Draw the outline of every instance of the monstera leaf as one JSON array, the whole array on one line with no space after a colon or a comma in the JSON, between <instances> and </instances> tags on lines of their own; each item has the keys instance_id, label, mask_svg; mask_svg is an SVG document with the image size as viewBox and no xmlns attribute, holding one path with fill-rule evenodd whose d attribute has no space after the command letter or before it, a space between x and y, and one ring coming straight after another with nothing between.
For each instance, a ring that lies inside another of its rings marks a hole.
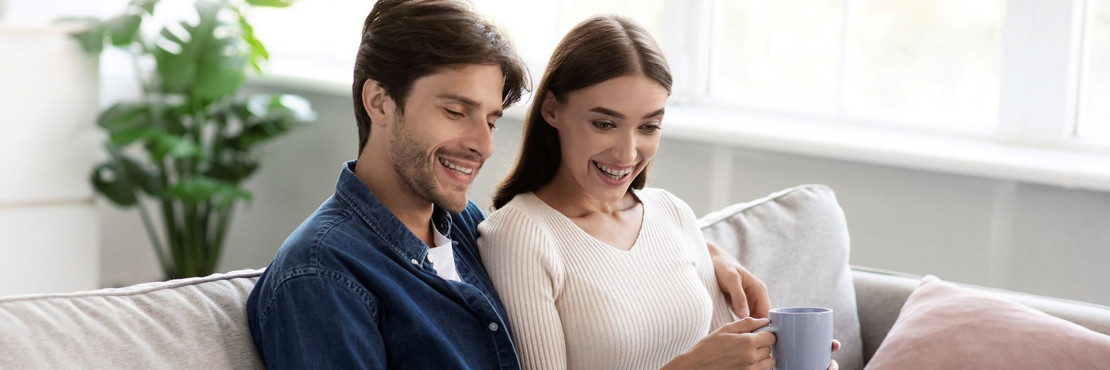
<instances>
[{"instance_id":1,"label":"monstera leaf","mask_svg":"<svg viewBox=\"0 0 1110 370\"><path fill-rule=\"evenodd\" d=\"M186 94L202 101L211 101L233 94L246 79L246 67L251 48L241 37L242 29L231 8L226 3L211 1L198 1L195 6L199 20L195 25L184 22L169 25L160 33L154 54L163 91Z\"/></svg>"}]
</instances>

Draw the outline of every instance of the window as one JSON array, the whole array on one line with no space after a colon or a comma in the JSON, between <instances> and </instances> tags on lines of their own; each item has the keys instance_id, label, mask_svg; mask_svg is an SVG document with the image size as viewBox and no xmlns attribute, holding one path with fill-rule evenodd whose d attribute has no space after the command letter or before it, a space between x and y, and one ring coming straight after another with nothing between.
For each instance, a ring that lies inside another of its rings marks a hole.
<instances>
[{"instance_id":1,"label":"window","mask_svg":"<svg viewBox=\"0 0 1110 370\"><path fill-rule=\"evenodd\" d=\"M664 10L664 0L612 0L604 1L582 0L550 1L490 0L476 0L476 6L478 11L486 15L509 34L518 50L527 63L537 67L545 65L555 47L565 33L579 22L593 15L606 14L619 14L630 18L646 28L658 41L662 29ZM542 70L534 67L535 78L539 78Z\"/></svg>"},{"instance_id":2,"label":"window","mask_svg":"<svg viewBox=\"0 0 1110 370\"><path fill-rule=\"evenodd\" d=\"M839 115L879 122L905 122L958 129L987 130L994 125L998 96L999 66L1005 6L1004 0L931 0L909 1L871 0L782 0L778 1L741 0L723 2L715 49L718 53L712 66L710 92L722 100L749 105Z\"/></svg>"},{"instance_id":3,"label":"window","mask_svg":"<svg viewBox=\"0 0 1110 370\"><path fill-rule=\"evenodd\" d=\"M879 126L910 135L925 133L1031 147L1098 152L1110 152L1110 0L552 0L472 0L477 10L505 29L538 80L553 48L568 29L592 14L616 13L631 17L650 31L664 48L676 80L671 103L694 109L711 108L795 120L799 117L831 127L847 124L866 130ZM362 21L374 3L366 0L297 1L291 9L257 9L251 14L258 34L274 55L271 65L298 64L302 76L334 75L333 81L348 81ZM270 68L280 74L288 72L281 68Z\"/></svg>"},{"instance_id":4,"label":"window","mask_svg":"<svg viewBox=\"0 0 1110 370\"><path fill-rule=\"evenodd\" d=\"M1077 135L1082 138L1104 143L1110 143L1110 0L1092 0L1088 2L1082 71L1080 75L1080 99L1078 113Z\"/></svg>"},{"instance_id":5,"label":"window","mask_svg":"<svg viewBox=\"0 0 1110 370\"><path fill-rule=\"evenodd\" d=\"M720 29L715 38L715 46L710 50L718 52L710 73L710 93L727 101L759 106L831 113L836 112L838 104L844 9L841 0L795 0L779 1L739 0L721 2L722 9L718 12Z\"/></svg>"},{"instance_id":6,"label":"window","mask_svg":"<svg viewBox=\"0 0 1110 370\"><path fill-rule=\"evenodd\" d=\"M374 2L363 0L330 0L326 1L298 1L288 8L252 8L250 16L258 36L267 46L271 54L280 57L271 59L279 73L287 69L325 67L325 73L348 79L360 39L361 27ZM658 38L663 20L663 0L555 1L477 0L472 2L478 12L488 17L507 32L525 61L533 67L533 75L538 79L552 51L565 32L590 15L614 13L633 18Z\"/></svg>"},{"instance_id":7,"label":"window","mask_svg":"<svg viewBox=\"0 0 1110 370\"><path fill-rule=\"evenodd\" d=\"M297 1L287 8L253 7L249 15L257 37L265 44L271 55L269 72L284 74L312 73L312 77L336 81L345 81L349 86L353 63L361 37L362 25L373 5L373 1L353 0L330 0L326 1Z\"/></svg>"}]
</instances>

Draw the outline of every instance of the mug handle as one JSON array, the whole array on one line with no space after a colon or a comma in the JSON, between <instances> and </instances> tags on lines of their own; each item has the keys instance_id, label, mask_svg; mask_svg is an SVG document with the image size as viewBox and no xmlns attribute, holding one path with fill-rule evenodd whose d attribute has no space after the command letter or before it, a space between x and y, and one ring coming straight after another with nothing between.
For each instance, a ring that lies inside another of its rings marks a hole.
<instances>
[{"instance_id":1,"label":"mug handle","mask_svg":"<svg viewBox=\"0 0 1110 370\"><path fill-rule=\"evenodd\" d=\"M776 326L770 324L756 329L751 332L752 333L768 332L775 333L779 330Z\"/></svg>"}]
</instances>

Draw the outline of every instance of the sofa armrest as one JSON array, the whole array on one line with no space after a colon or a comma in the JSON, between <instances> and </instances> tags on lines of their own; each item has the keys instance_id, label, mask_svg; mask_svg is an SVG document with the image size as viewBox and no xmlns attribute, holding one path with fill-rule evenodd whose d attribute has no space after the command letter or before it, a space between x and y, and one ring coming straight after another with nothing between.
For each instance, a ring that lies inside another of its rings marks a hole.
<instances>
[{"instance_id":1,"label":"sofa armrest","mask_svg":"<svg viewBox=\"0 0 1110 370\"><path fill-rule=\"evenodd\" d=\"M896 320L903 305L920 281L921 276L857 266L853 266L853 276L865 363L869 361L884 339ZM1110 307L1075 301L964 284L959 284L965 287L991 293L1049 314L1075 323L1102 334L1110 335Z\"/></svg>"},{"instance_id":2,"label":"sofa armrest","mask_svg":"<svg viewBox=\"0 0 1110 370\"><path fill-rule=\"evenodd\" d=\"M859 316L864 362L869 362L871 358L887 335L897 318L902 307L918 283L920 277L900 273L853 266L853 280L856 294L857 310Z\"/></svg>"}]
</instances>

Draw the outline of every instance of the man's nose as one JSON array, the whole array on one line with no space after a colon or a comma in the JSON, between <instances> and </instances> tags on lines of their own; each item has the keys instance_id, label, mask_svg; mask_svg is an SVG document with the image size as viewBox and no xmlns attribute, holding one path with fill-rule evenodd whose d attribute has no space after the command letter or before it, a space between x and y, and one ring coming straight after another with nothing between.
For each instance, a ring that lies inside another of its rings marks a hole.
<instances>
[{"instance_id":1,"label":"man's nose","mask_svg":"<svg viewBox=\"0 0 1110 370\"><path fill-rule=\"evenodd\" d=\"M485 119L476 117L469 132L465 145L469 151L483 159L489 158L492 154L494 149L493 146L492 131Z\"/></svg>"}]
</instances>

